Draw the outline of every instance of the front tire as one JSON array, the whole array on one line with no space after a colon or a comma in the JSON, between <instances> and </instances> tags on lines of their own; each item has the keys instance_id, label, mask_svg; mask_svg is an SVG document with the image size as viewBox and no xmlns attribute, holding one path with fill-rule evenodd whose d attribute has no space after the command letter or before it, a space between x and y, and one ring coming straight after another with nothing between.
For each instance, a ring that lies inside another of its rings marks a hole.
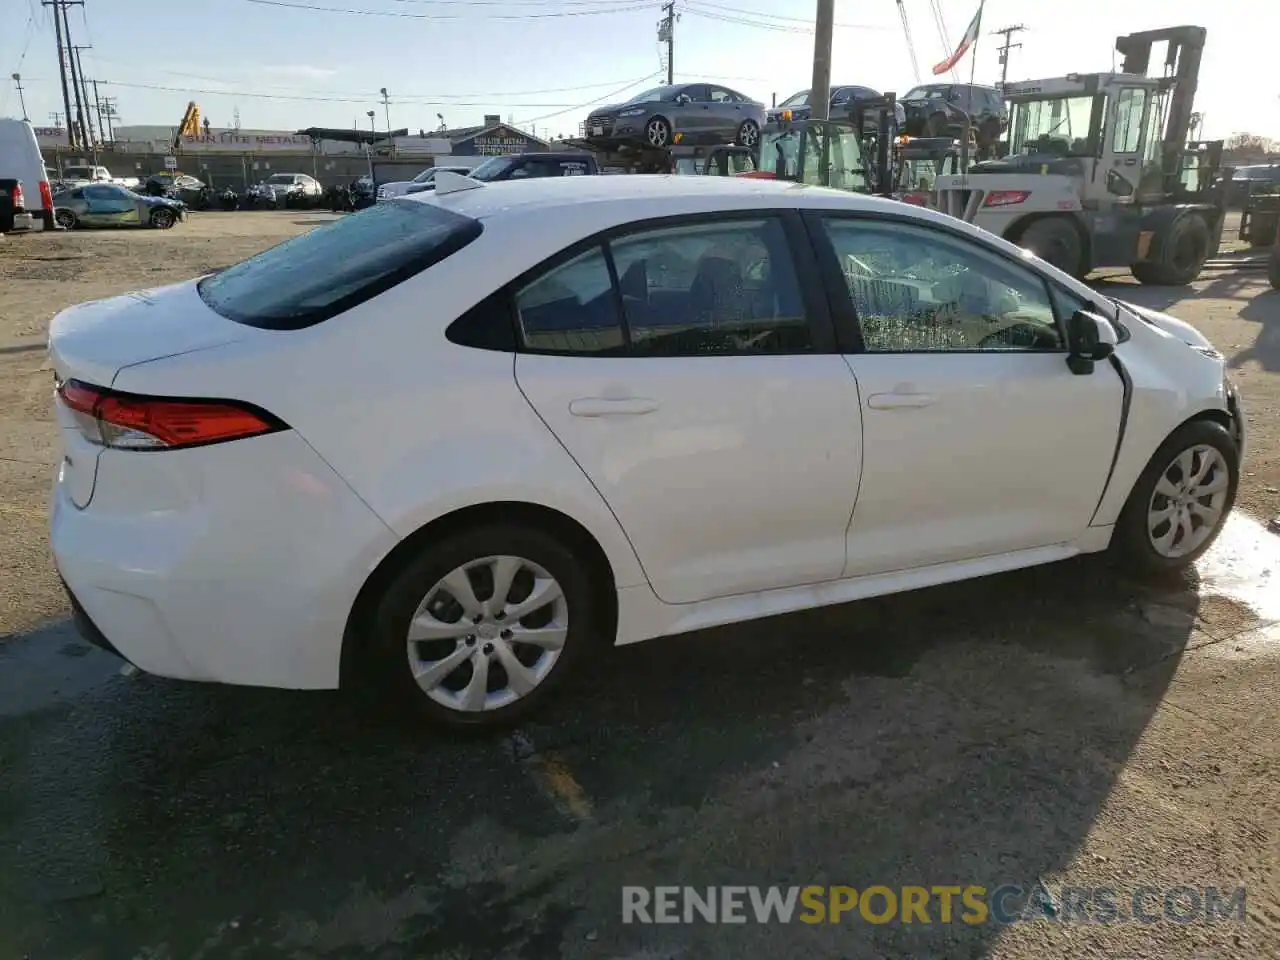
<instances>
[{"instance_id":1,"label":"front tire","mask_svg":"<svg viewBox=\"0 0 1280 960\"><path fill-rule=\"evenodd\" d=\"M162 230L170 229L176 222L176 216L174 212L166 208L160 208L152 211L149 221L151 227Z\"/></svg>"},{"instance_id":2,"label":"front tire","mask_svg":"<svg viewBox=\"0 0 1280 960\"><path fill-rule=\"evenodd\" d=\"M1136 483L1117 522L1111 549L1134 571L1143 575L1159 575L1186 568L1207 551L1217 538L1234 503L1239 480L1238 449L1228 430L1216 421L1194 420L1177 429L1157 450Z\"/></svg>"},{"instance_id":3,"label":"front tire","mask_svg":"<svg viewBox=\"0 0 1280 960\"><path fill-rule=\"evenodd\" d=\"M736 135L736 143L747 148L754 148L758 142L759 138L759 127L753 120L746 120L740 126Z\"/></svg>"},{"instance_id":4,"label":"front tire","mask_svg":"<svg viewBox=\"0 0 1280 960\"><path fill-rule=\"evenodd\" d=\"M568 547L546 532L533 527L501 524L468 530L431 544L403 567L381 597L374 618L375 677L388 684L432 722L474 729L503 727L530 713L549 697L587 653L599 622L599 602L588 572Z\"/></svg>"},{"instance_id":5,"label":"front tire","mask_svg":"<svg viewBox=\"0 0 1280 960\"><path fill-rule=\"evenodd\" d=\"M1083 250L1079 233L1071 223L1059 217L1051 217L1038 220L1028 225L1019 238L1018 244L1034 253L1046 262L1074 277L1080 277L1083 273Z\"/></svg>"},{"instance_id":6,"label":"front tire","mask_svg":"<svg viewBox=\"0 0 1280 960\"><path fill-rule=\"evenodd\" d=\"M75 215L72 211L64 209L59 209L54 213L53 220L56 225L66 230L73 230L77 225L77 219Z\"/></svg>"},{"instance_id":7,"label":"front tire","mask_svg":"<svg viewBox=\"0 0 1280 960\"><path fill-rule=\"evenodd\" d=\"M672 142L672 131L670 123L663 117L655 116L648 121L645 128L645 140L648 147L663 148L669 147Z\"/></svg>"},{"instance_id":8,"label":"front tire","mask_svg":"<svg viewBox=\"0 0 1280 960\"><path fill-rule=\"evenodd\" d=\"M1198 277L1209 254L1210 230L1203 217L1195 213L1189 213L1175 221L1162 245L1159 259L1132 264L1131 273L1141 283L1150 285L1183 286L1189 284Z\"/></svg>"}]
</instances>

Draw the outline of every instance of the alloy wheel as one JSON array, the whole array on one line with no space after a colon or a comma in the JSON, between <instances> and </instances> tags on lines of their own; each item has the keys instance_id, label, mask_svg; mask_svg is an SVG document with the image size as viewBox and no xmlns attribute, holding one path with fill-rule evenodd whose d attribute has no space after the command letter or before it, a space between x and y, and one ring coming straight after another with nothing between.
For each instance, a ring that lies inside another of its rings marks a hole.
<instances>
[{"instance_id":1,"label":"alloy wheel","mask_svg":"<svg viewBox=\"0 0 1280 960\"><path fill-rule=\"evenodd\" d=\"M427 696L445 708L461 712L481 712L503 708L531 693L547 678L563 651L568 629L568 606L560 583L540 565L516 556L490 556L459 566L432 586L412 617L407 636L407 655L413 678Z\"/></svg>"},{"instance_id":2,"label":"alloy wheel","mask_svg":"<svg viewBox=\"0 0 1280 960\"><path fill-rule=\"evenodd\" d=\"M76 222L75 216L69 211L60 210L55 213L54 219L57 224L65 229L72 229Z\"/></svg>"},{"instance_id":3,"label":"alloy wheel","mask_svg":"<svg viewBox=\"0 0 1280 960\"><path fill-rule=\"evenodd\" d=\"M740 145L748 147L754 147L758 139L758 127L753 123L749 121L743 123L739 131L739 141Z\"/></svg>"},{"instance_id":4,"label":"alloy wheel","mask_svg":"<svg viewBox=\"0 0 1280 960\"><path fill-rule=\"evenodd\" d=\"M1165 468L1155 486L1147 511L1147 527L1151 545L1160 556L1172 559L1184 557L1194 552L1212 536L1224 518L1230 482L1229 468L1222 453L1216 448L1207 444L1199 444L1183 451Z\"/></svg>"},{"instance_id":5,"label":"alloy wheel","mask_svg":"<svg viewBox=\"0 0 1280 960\"><path fill-rule=\"evenodd\" d=\"M650 145L656 147L665 147L670 139L670 131L665 121L660 118L654 118L647 123L646 132L647 141Z\"/></svg>"}]
</instances>

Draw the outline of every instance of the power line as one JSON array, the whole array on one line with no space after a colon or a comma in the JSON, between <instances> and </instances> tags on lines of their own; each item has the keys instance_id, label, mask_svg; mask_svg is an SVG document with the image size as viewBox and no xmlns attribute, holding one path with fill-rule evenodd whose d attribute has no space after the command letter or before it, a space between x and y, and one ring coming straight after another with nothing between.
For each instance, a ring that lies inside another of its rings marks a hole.
<instances>
[{"instance_id":1,"label":"power line","mask_svg":"<svg viewBox=\"0 0 1280 960\"><path fill-rule=\"evenodd\" d=\"M284 0L246 0L254 4L290 9L364 16L379 16L432 21L456 21L470 19L454 15L422 14L394 11L330 7ZM650 3L639 2L628 5L622 5L605 8L574 10L529 14L488 14L484 19L504 21L515 21L541 19L557 19L568 17L602 15L651 9Z\"/></svg>"},{"instance_id":2,"label":"power line","mask_svg":"<svg viewBox=\"0 0 1280 960\"><path fill-rule=\"evenodd\" d=\"M661 72L655 72L609 92L597 98L565 108L556 112L535 117L520 121L519 126L527 125L556 117L576 110L585 109L618 96L640 85L661 76Z\"/></svg>"},{"instance_id":3,"label":"power line","mask_svg":"<svg viewBox=\"0 0 1280 960\"><path fill-rule=\"evenodd\" d=\"M811 26L799 26L806 21L801 18L786 18L797 22L770 22L746 16L730 14L711 8L699 0L696 4L686 3L683 8L685 12L695 16L710 20L755 28L769 31L796 34L811 35L815 32ZM832 26L843 29L870 30L882 30L887 28L874 25L838 23Z\"/></svg>"},{"instance_id":4,"label":"power line","mask_svg":"<svg viewBox=\"0 0 1280 960\"><path fill-rule=\"evenodd\" d=\"M407 93L392 98L392 103L402 102L434 102L447 103L460 98L479 98L492 96L500 98L584 91L614 86L626 82L619 78L593 83L562 87L514 91L479 91L446 94L440 93L429 94ZM231 82L227 78L146 67L147 73L157 73L223 84ZM278 92L282 94L297 93L301 96L312 96L312 93L300 93L299 88L282 85L264 85L254 81L255 89ZM333 91L323 95L338 98L348 98L353 102L371 99L373 95L365 92ZM132 67L134 64L95 56L96 62L111 65ZM241 95L239 91L232 91L227 95ZM206 92L198 89L189 92ZM215 94L222 91L207 91ZM124 85L122 80L116 85Z\"/></svg>"},{"instance_id":5,"label":"power line","mask_svg":"<svg viewBox=\"0 0 1280 960\"><path fill-rule=\"evenodd\" d=\"M708 8L719 12L736 14L740 16L758 18L764 20L776 20L802 24L813 24L813 18L797 17L770 13L763 11L721 4L707 0L697 0L696 5L703 8ZM849 29L882 30L887 28L880 25L864 24L838 23L834 26Z\"/></svg>"},{"instance_id":6,"label":"power line","mask_svg":"<svg viewBox=\"0 0 1280 960\"><path fill-rule=\"evenodd\" d=\"M335 103L367 103L376 98L371 94L348 96L335 96L295 95L232 90L219 90L179 86L169 86L109 80L98 80L102 86L150 90L163 92L252 98L257 99ZM452 106L489 106L510 96L519 96L519 93L494 94L495 99L470 101L450 100L446 101L437 97L424 97L420 98L402 97L391 98L392 105L425 104L437 103ZM558 107L574 109L576 105L564 103L523 103L514 105L518 107L545 108ZM628 82L620 90L625 90L651 79L654 73ZM587 106L614 95L619 91L612 91L587 102Z\"/></svg>"}]
</instances>

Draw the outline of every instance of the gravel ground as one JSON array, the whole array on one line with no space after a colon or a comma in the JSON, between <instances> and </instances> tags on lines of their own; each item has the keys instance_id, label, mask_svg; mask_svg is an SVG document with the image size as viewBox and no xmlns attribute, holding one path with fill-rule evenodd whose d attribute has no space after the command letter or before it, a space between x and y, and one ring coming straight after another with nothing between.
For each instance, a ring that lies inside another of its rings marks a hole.
<instances>
[{"instance_id":1,"label":"gravel ground","mask_svg":"<svg viewBox=\"0 0 1280 960\"><path fill-rule=\"evenodd\" d=\"M1200 327L1231 359L1250 413L1251 454L1236 516L1221 544L1185 582L1154 588L1124 582L1096 558L617 650L539 720L504 738L456 740L416 730L382 710L338 695L228 689L119 676L119 663L81 643L70 630L45 539L45 504L57 447L43 346L49 317L71 303L187 277L228 263L330 218L328 214L199 214L170 232L81 232L0 240L0 571L0 925L0 960L255 957L623 958L966 957L1250 958L1280 956L1280 625L1280 540L1259 523L1280 513L1280 299L1256 273L1220 272L1183 291L1117 283L1110 292L1170 311ZM1067 924L1062 915L1011 925L930 924L623 925L620 914L622 885L794 884L1023 886L1042 882L1061 896L1064 886L1117 887L1122 907L1139 886L1247 887L1247 922Z\"/></svg>"}]
</instances>

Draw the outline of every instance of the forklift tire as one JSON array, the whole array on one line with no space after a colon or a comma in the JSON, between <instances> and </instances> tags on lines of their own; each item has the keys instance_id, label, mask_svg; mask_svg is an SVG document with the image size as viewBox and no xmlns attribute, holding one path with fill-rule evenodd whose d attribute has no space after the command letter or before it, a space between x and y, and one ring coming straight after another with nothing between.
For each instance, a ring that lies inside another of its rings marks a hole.
<instances>
[{"instance_id":1,"label":"forklift tire","mask_svg":"<svg viewBox=\"0 0 1280 960\"><path fill-rule=\"evenodd\" d=\"M1189 213L1175 220L1163 242L1158 260L1138 262L1132 265L1131 272L1140 283L1148 285L1183 286L1189 284L1198 277L1209 254L1210 236L1209 228L1203 217L1196 213Z\"/></svg>"},{"instance_id":2,"label":"forklift tire","mask_svg":"<svg viewBox=\"0 0 1280 960\"><path fill-rule=\"evenodd\" d=\"M1051 265L1076 278L1083 276L1083 249L1079 233L1069 221L1061 217L1048 217L1031 222L1025 229L1017 241L1018 245L1030 251Z\"/></svg>"}]
</instances>

